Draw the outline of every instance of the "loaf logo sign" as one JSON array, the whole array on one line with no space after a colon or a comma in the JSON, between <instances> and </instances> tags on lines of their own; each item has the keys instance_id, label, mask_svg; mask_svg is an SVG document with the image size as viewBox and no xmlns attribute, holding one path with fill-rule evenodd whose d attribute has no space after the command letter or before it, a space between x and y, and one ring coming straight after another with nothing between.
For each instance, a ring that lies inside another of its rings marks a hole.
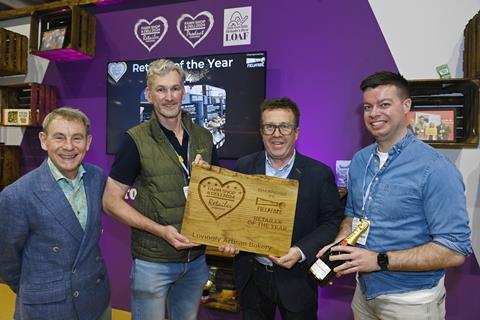
<instances>
[{"instance_id":1,"label":"loaf logo sign","mask_svg":"<svg viewBox=\"0 0 480 320\"><path fill-rule=\"evenodd\" d=\"M231 180L224 183L213 177L206 177L199 182L198 189L201 201L207 210L213 215L216 220L226 215L238 207L245 197L245 188L239 182Z\"/></svg>"},{"instance_id":2,"label":"loaf logo sign","mask_svg":"<svg viewBox=\"0 0 480 320\"><path fill-rule=\"evenodd\" d=\"M224 27L223 46L247 45L251 44L251 6L247 7L231 8L224 10Z\"/></svg>"},{"instance_id":3,"label":"loaf logo sign","mask_svg":"<svg viewBox=\"0 0 480 320\"><path fill-rule=\"evenodd\" d=\"M134 27L134 33L139 42L149 51L156 47L162 40L166 33L168 29L168 22L163 16L159 16L150 21L143 19L138 20Z\"/></svg>"},{"instance_id":4,"label":"loaf logo sign","mask_svg":"<svg viewBox=\"0 0 480 320\"><path fill-rule=\"evenodd\" d=\"M208 11L202 11L194 17L188 14L183 14L178 18L177 23L177 29L179 33L185 40L188 43L194 48L205 39L211 30L213 26L214 22L214 18L212 14Z\"/></svg>"},{"instance_id":5,"label":"loaf logo sign","mask_svg":"<svg viewBox=\"0 0 480 320\"><path fill-rule=\"evenodd\" d=\"M112 79L116 82L120 80L127 70L127 64L124 62L113 62L108 64L108 73Z\"/></svg>"}]
</instances>

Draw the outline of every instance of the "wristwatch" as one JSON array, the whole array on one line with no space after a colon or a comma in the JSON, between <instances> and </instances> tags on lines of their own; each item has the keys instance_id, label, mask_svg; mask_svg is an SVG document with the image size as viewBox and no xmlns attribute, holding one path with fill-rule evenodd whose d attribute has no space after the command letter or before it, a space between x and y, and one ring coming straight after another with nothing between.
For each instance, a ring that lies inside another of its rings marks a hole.
<instances>
[{"instance_id":1,"label":"wristwatch","mask_svg":"<svg viewBox=\"0 0 480 320\"><path fill-rule=\"evenodd\" d=\"M381 252L383 253L378 253L377 258L377 263L380 267L381 271L388 271L388 266L389 262L387 253L385 252Z\"/></svg>"}]
</instances>

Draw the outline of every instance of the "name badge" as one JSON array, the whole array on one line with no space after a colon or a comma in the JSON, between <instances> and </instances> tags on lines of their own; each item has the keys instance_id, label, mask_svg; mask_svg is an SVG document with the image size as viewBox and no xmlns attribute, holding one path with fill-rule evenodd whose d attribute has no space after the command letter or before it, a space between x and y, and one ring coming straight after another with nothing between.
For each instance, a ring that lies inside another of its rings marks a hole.
<instances>
[{"instance_id":1,"label":"name badge","mask_svg":"<svg viewBox=\"0 0 480 320\"><path fill-rule=\"evenodd\" d=\"M189 191L189 186L184 186L183 189L184 194L185 198L186 199L187 199Z\"/></svg>"},{"instance_id":2,"label":"name badge","mask_svg":"<svg viewBox=\"0 0 480 320\"><path fill-rule=\"evenodd\" d=\"M365 245L368 237L369 231L371 226L371 222L367 220L368 221L370 225L367 230L363 233L357 241L358 244ZM352 231L360 222L360 218L356 217L354 217L352 223Z\"/></svg>"}]
</instances>

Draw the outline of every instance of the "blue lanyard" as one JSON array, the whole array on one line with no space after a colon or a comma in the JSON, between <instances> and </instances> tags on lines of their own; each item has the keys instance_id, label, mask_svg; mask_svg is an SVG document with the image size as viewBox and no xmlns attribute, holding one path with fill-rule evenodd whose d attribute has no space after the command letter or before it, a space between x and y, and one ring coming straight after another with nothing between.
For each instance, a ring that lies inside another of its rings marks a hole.
<instances>
[{"instance_id":1,"label":"blue lanyard","mask_svg":"<svg viewBox=\"0 0 480 320\"><path fill-rule=\"evenodd\" d=\"M371 187L375 179L380 171L380 169L375 173L368 185L365 191L365 188L367 172L370 164L373 157L373 152L370 156L366 166L365 169L363 180L362 189L362 211L361 209L362 218L366 218L365 209L366 203L371 191Z\"/></svg>"}]
</instances>

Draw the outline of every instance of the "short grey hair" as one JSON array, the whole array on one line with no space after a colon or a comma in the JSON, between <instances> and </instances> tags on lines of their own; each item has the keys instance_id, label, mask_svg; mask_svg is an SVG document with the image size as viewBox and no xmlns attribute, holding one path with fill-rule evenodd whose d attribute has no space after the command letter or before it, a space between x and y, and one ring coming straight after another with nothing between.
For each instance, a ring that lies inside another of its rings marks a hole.
<instances>
[{"instance_id":1,"label":"short grey hair","mask_svg":"<svg viewBox=\"0 0 480 320\"><path fill-rule=\"evenodd\" d=\"M87 135L91 134L90 133L90 122L87 116L83 112L78 109L76 109L69 107L60 107L62 108L55 109L46 116L42 124L43 132L47 133L50 123L55 119L60 117L65 119L69 121L77 121L81 122L84 126L86 130Z\"/></svg>"},{"instance_id":2,"label":"short grey hair","mask_svg":"<svg viewBox=\"0 0 480 320\"><path fill-rule=\"evenodd\" d=\"M147 86L150 87L152 86L154 76L162 76L172 71L176 71L181 78L183 84L186 78L184 70L180 66L176 64L172 61L167 59L159 59L150 63L148 67L147 76Z\"/></svg>"}]
</instances>

